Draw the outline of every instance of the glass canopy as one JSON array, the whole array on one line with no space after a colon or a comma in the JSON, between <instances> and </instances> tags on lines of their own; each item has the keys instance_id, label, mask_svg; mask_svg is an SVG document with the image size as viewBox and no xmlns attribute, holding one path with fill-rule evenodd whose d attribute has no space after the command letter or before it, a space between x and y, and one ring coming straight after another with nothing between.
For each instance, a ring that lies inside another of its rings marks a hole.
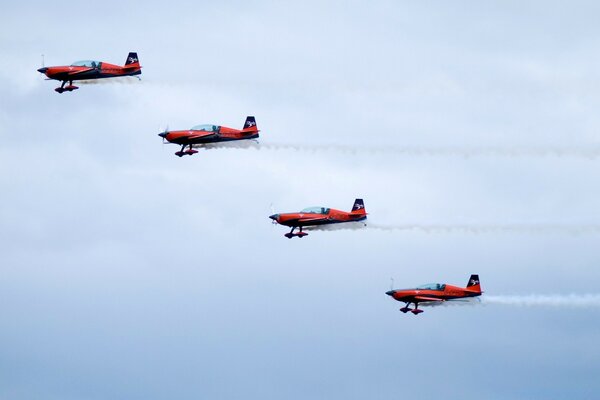
<instances>
[{"instance_id":1,"label":"glass canopy","mask_svg":"<svg viewBox=\"0 0 600 400\"><path fill-rule=\"evenodd\" d=\"M416 289L423 290L444 290L446 285L445 284L433 283L432 284L428 284L422 285L416 288Z\"/></svg>"},{"instance_id":2,"label":"glass canopy","mask_svg":"<svg viewBox=\"0 0 600 400\"><path fill-rule=\"evenodd\" d=\"M299 211L302 213L310 213L325 214L329 213L330 208L318 207L309 207Z\"/></svg>"},{"instance_id":3,"label":"glass canopy","mask_svg":"<svg viewBox=\"0 0 600 400\"><path fill-rule=\"evenodd\" d=\"M217 132L218 130L218 126L209 124L204 124L200 125L197 125L192 127L191 130L203 131L210 132Z\"/></svg>"},{"instance_id":4,"label":"glass canopy","mask_svg":"<svg viewBox=\"0 0 600 400\"><path fill-rule=\"evenodd\" d=\"M84 60L82 61L77 61L71 64L71 66L80 66L89 67L93 68L100 67L101 62L97 61L89 60Z\"/></svg>"}]
</instances>

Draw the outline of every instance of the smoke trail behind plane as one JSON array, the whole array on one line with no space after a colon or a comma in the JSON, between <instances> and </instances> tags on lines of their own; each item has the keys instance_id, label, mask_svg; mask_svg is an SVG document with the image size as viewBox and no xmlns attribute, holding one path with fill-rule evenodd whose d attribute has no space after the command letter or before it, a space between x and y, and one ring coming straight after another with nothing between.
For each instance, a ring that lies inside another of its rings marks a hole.
<instances>
[{"instance_id":1,"label":"smoke trail behind plane","mask_svg":"<svg viewBox=\"0 0 600 400\"><path fill-rule=\"evenodd\" d=\"M233 141L203 144L198 144L192 145L193 148L210 150L217 149L255 149L259 150L261 145L258 141L254 140L240 140L236 141Z\"/></svg>"},{"instance_id":2,"label":"smoke trail behind plane","mask_svg":"<svg viewBox=\"0 0 600 400\"><path fill-rule=\"evenodd\" d=\"M303 230L312 231L327 231L348 230L352 230L365 229L368 225L363 222L358 221L356 222L351 222L337 223L325 225L315 226L307 226L303 228Z\"/></svg>"},{"instance_id":3,"label":"smoke trail behind plane","mask_svg":"<svg viewBox=\"0 0 600 400\"><path fill-rule=\"evenodd\" d=\"M418 157L457 157L462 158L481 157L573 157L589 159L593 160L600 157L600 147L558 147L532 146L528 147L510 146L505 147L499 146L482 146L478 147L460 146L433 146L429 147L423 146L360 146L317 144L308 145L304 144L266 143L261 143L260 148L278 150L282 149L300 151L324 152L331 151L353 154L374 154L385 153L398 155Z\"/></svg>"},{"instance_id":4,"label":"smoke trail behind plane","mask_svg":"<svg viewBox=\"0 0 600 400\"><path fill-rule=\"evenodd\" d=\"M482 304L487 305L502 305L528 307L551 307L594 308L600 308L600 294L581 294L559 295L545 295L532 294L528 295L498 295L500 296L486 295L482 295Z\"/></svg>"},{"instance_id":5,"label":"smoke trail behind plane","mask_svg":"<svg viewBox=\"0 0 600 400\"><path fill-rule=\"evenodd\" d=\"M410 157L450 157L466 159L480 157L507 157L514 158L533 157L542 158L546 157L575 158L594 160L600 158L600 147L557 147L532 146L528 147L510 146L505 147L499 146L484 146L480 147L458 146L433 146L429 147L423 146L357 146L326 144L302 144L247 141L238 141L235 145L231 142L207 144L194 146L195 147L210 149L227 148L251 148L259 150L285 150L311 152L337 152L356 155L365 154L375 155L380 154L389 154Z\"/></svg>"},{"instance_id":6,"label":"smoke trail behind plane","mask_svg":"<svg viewBox=\"0 0 600 400\"><path fill-rule=\"evenodd\" d=\"M97 79L85 80L74 81L74 84L89 85L112 84L133 84L141 82L139 79L133 76L123 76L121 77L117 77Z\"/></svg>"},{"instance_id":7,"label":"smoke trail behind plane","mask_svg":"<svg viewBox=\"0 0 600 400\"><path fill-rule=\"evenodd\" d=\"M600 225L596 224L495 224L413 224L383 225L368 223L368 228L371 229L385 231L415 231L430 234L451 234L455 233L478 234L501 233L544 234L569 234L573 235L594 234L600 234Z\"/></svg>"},{"instance_id":8,"label":"smoke trail behind plane","mask_svg":"<svg viewBox=\"0 0 600 400\"><path fill-rule=\"evenodd\" d=\"M489 306L494 305L524 307L572 308L600 308L600 294L580 294L558 295L543 295L539 294L521 295L489 295L483 294L482 296L469 298L456 299L440 302L425 302L419 303L419 307L462 306L471 306L480 305Z\"/></svg>"}]
</instances>

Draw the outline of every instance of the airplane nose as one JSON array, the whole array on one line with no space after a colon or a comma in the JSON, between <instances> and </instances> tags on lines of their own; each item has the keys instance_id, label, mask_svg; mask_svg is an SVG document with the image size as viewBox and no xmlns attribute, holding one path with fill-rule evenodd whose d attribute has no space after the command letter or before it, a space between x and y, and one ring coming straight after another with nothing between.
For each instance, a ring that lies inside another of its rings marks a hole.
<instances>
[{"instance_id":1,"label":"airplane nose","mask_svg":"<svg viewBox=\"0 0 600 400\"><path fill-rule=\"evenodd\" d=\"M39 68L37 71L41 73L47 73L45 72L49 69L46 67L41 67L43 68Z\"/></svg>"},{"instance_id":2,"label":"airplane nose","mask_svg":"<svg viewBox=\"0 0 600 400\"><path fill-rule=\"evenodd\" d=\"M386 294L386 295L393 296L395 294L395 290L389 290L391 291L387 291Z\"/></svg>"},{"instance_id":3,"label":"airplane nose","mask_svg":"<svg viewBox=\"0 0 600 400\"><path fill-rule=\"evenodd\" d=\"M157 135L163 138L167 138L166 137L168 133L169 132L162 132Z\"/></svg>"},{"instance_id":4,"label":"airplane nose","mask_svg":"<svg viewBox=\"0 0 600 400\"><path fill-rule=\"evenodd\" d=\"M274 221L277 221L278 217L279 219L279 214L272 214L274 215L271 215L268 217Z\"/></svg>"}]
</instances>

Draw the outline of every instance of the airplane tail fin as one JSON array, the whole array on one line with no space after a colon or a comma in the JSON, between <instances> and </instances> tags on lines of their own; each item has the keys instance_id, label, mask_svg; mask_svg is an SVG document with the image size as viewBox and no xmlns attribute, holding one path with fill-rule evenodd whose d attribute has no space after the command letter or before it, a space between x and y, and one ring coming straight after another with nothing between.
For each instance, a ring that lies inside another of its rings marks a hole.
<instances>
[{"instance_id":1,"label":"airplane tail fin","mask_svg":"<svg viewBox=\"0 0 600 400\"><path fill-rule=\"evenodd\" d=\"M259 131L257 127L256 121L254 116L248 116L245 121L242 131L242 132L251 134L258 133Z\"/></svg>"},{"instance_id":2,"label":"airplane tail fin","mask_svg":"<svg viewBox=\"0 0 600 400\"><path fill-rule=\"evenodd\" d=\"M367 214L365 208L364 204L363 199L355 199L351 212L351 214L365 215Z\"/></svg>"},{"instance_id":3,"label":"airplane tail fin","mask_svg":"<svg viewBox=\"0 0 600 400\"><path fill-rule=\"evenodd\" d=\"M474 274L470 276L468 283L466 287L467 289L478 292L481 292L481 289L479 277L477 274Z\"/></svg>"},{"instance_id":4,"label":"airplane tail fin","mask_svg":"<svg viewBox=\"0 0 600 400\"><path fill-rule=\"evenodd\" d=\"M139 60L136 52L130 52L126 60L125 65L127 67L139 67Z\"/></svg>"}]
</instances>

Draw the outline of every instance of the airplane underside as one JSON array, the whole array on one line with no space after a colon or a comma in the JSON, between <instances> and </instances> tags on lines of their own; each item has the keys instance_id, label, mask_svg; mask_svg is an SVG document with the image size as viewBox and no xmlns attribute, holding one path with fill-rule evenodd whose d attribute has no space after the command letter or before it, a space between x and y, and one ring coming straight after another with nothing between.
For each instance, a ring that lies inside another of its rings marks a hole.
<instances>
[{"instance_id":1,"label":"airplane underside","mask_svg":"<svg viewBox=\"0 0 600 400\"><path fill-rule=\"evenodd\" d=\"M331 226L331 229L335 229L336 226L339 229L343 229L344 224L354 224L360 221L360 227L367 226L362 221L366 220L366 216L359 219L352 220L348 221L341 221L325 219L322 221L313 221L308 225L303 226L297 225L292 227L291 231L285 234L284 236L290 239L294 237L299 237L301 238L308 235L308 233L303 231L303 229L312 230L319 230L328 229L327 226ZM295 228L299 228L299 233L294 233ZM357 229L356 227L351 229Z\"/></svg>"},{"instance_id":2,"label":"airplane underside","mask_svg":"<svg viewBox=\"0 0 600 400\"><path fill-rule=\"evenodd\" d=\"M193 148L203 147L201 145L208 145L217 143L230 142L255 139L260 136L257 134L246 137L240 138L227 138L219 137L215 135L217 137L210 139L205 139L201 141L194 141L193 143L189 143L181 144L181 150L174 154L180 157L186 155L193 155L199 152ZM189 150L184 150L187 146Z\"/></svg>"},{"instance_id":3,"label":"airplane underside","mask_svg":"<svg viewBox=\"0 0 600 400\"><path fill-rule=\"evenodd\" d=\"M78 80L82 81L99 79L120 77L136 75L140 75L142 71L138 71L130 74L109 74L105 73L101 74L96 72L89 74L83 74L79 75L75 78L62 79L60 78L51 78L62 81L61 87L55 88L55 92L62 93L68 91L74 91L80 87L73 85L73 81ZM69 81L69 86L64 85Z\"/></svg>"},{"instance_id":4,"label":"airplane underside","mask_svg":"<svg viewBox=\"0 0 600 400\"><path fill-rule=\"evenodd\" d=\"M457 297L448 297L440 298L441 301L427 301L421 302L421 305L427 307L447 306L460 305L472 305L479 304L482 300L478 297L474 295L473 296ZM399 310L404 313L411 312L416 315L423 312L424 310L418 308L419 302L409 301L404 301L407 305ZM415 308L413 309L409 307L411 303L415 303Z\"/></svg>"}]
</instances>

